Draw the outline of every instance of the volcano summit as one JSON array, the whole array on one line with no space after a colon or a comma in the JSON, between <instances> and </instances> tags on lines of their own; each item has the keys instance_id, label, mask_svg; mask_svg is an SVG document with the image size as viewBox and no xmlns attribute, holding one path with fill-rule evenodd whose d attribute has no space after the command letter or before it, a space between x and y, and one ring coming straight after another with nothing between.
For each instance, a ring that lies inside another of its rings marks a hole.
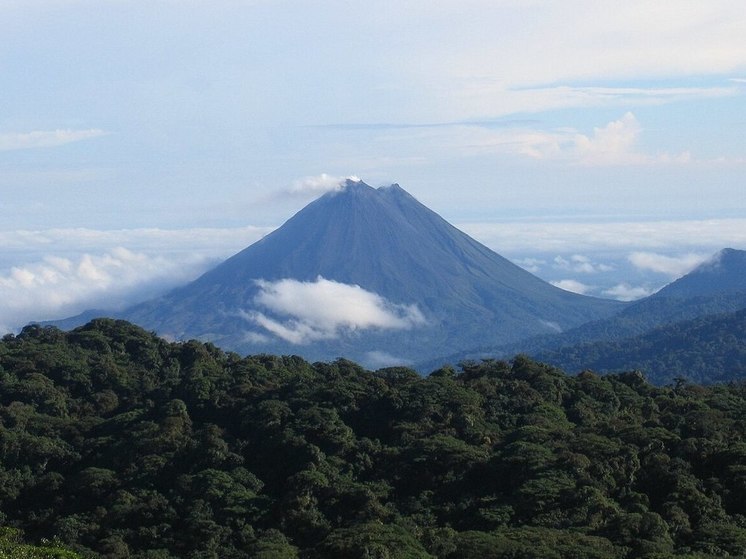
<instances>
[{"instance_id":1,"label":"volcano summit","mask_svg":"<svg viewBox=\"0 0 746 559\"><path fill-rule=\"evenodd\" d=\"M372 367L422 360L468 347L492 346L569 328L618 312L622 303L579 295L556 288L512 263L454 227L419 202L396 184L376 189L360 181L348 180L339 191L327 193L301 210L278 229L190 283L163 296L121 312L116 315L175 339L199 338L242 353L294 353L310 359L329 360L343 355Z\"/></svg>"}]
</instances>

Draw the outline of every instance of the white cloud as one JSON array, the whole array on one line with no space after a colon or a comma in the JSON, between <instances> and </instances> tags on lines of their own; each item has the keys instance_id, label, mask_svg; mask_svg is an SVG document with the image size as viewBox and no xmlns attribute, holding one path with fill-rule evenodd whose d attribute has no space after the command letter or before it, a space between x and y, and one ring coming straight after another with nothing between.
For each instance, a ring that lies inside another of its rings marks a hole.
<instances>
[{"instance_id":1,"label":"white cloud","mask_svg":"<svg viewBox=\"0 0 746 559\"><path fill-rule=\"evenodd\" d=\"M650 295L655 292L655 290L642 286L632 286L626 283L619 283L613 287L603 291L603 294L621 301L630 301L642 298Z\"/></svg>"},{"instance_id":2,"label":"white cloud","mask_svg":"<svg viewBox=\"0 0 746 559\"><path fill-rule=\"evenodd\" d=\"M317 195L330 192L343 190L346 180L360 181L359 177L353 176L342 177L340 176L334 176L323 173L317 176L311 176L296 180L288 190L290 194L306 196L307 195Z\"/></svg>"},{"instance_id":3,"label":"white cloud","mask_svg":"<svg viewBox=\"0 0 746 559\"><path fill-rule=\"evenodd\" d=\"M88 139L102 136L108 133L99 129L78 130L62 129L58 129L53 131L35 131L24 133L6 133L0 134L0 151L53 147L59 146Z\"/></svg>"},{"instance_id":4,"label":"white cloud","mask_svg":"<svg viewBox=\"0 0 746 559\"><path fill-rule=\"evenodd\" d=\"M531 254L547 252L557 254L571 254L575 251L618 250L636 251L640 249L698 251L711 249L712 253L725 247L746 248L746 219L727 219L651 221L531 221L508 221L492 223L469 223L455 224L461 229L500 253Z\"/></svg>"},{"instance_id":5,"label":"white cloud","mask_svg":"<svg viewBox=\"0 0 746 559\"><path fill-rule=\"evenodd\" d=\"M550 282L551 284L564 290L580 294L585 294L591 291L593 287L585 284L576 280L570 279L562 279L564 280L554 281Z\"/></svg>"},{"instance_id":6,"label":"white cloud","mask_svg":"<svg viewBox=\"0 0 746 559\"><path fill-rule=\"evenodd\" d=\"M589 87L559 91L555 85L544 91L535 87L547 84L561 84L618 80L624 84L640 78L725 75L742 69L746 54L742 38L746 30L746 19L741 4L729 0L702 2L691 0L652 3L636 0L621 4L605 0L590 3L579 0L570 0L564 2L480 3L463 8L462 14L451 14L448 27L441 20L440 39L417 52L419 67L412 60L407 70L419 80L433 75L428 84L432 90L437 88L442 101L439 107L458 118L466 111L473 111L470 116L549 110L564 107L598 106L609 101L608 96L624 96L617 101L629 108L638 96L644 103L649 96L676 99L677 95L659 87L633 88L626 94ZM466 18L472 18L468 33L463 32ZM650 89L652 93L633 93Z\"/></svg>"},{"instance_id":7,"label":"white cloud","mask_svg":"<svg viewBox=\"0 0 746 559\"><path fill-rule=\"evenodd\" d=\"M40 230L22 230L0 231L0 245L4 249L0 253L0 273L3 269L2 260L15 257L15 264L40 260L50 255L63 255L70 258L78 258L85 253L100 253L124 246L130 250L151 255L162 255L168 258L184 257L197 255L204 258L220 259L228 256L256 241L274 229L270 227L245 226L247 227L223 228L161 229L157 228L102 230L83 228L63 228Z\"/></svg>"},{"instance_id":8,"label":"white cloud","mask_svg":"<svg viewBox=\"0 0 746 559\"><path fill-rule=\"evenodd\" d=\"M273 282L258 280L259 293L255 296L255 303L281 318L273 318L264 313L256 311L244 313L243 316L269 332L293 344L304 344L319 340L334 339L346 333L369 329L406 329L425 324L425 318L415 305L394 304L379 295L356 286L337 282L319 277L313 282L304 282L291 279L284 279Z\"/></svg>"},{"instance_id":9,"label":"white cloud","mask_svg":"<svg viewBox=\"0 0 746 559\"><path fill-rule=\"evenodd\" d=\"M674 155L664 153L652 155L637 151L637 143L643 128L633 113L628 112L619 119L602 126L594 128L592 135L586 135L573 130L546 132L535 131L532 135L525 136L520 153L539 159L556 159L587 166L622 165L678 164L691 162L691 155L686 152Z\"/></svg>"},{"instance_id":10,"label":"white cloud","mask_svg":"<svg viewBox=\"0 0 746 559\"><path fill-rule=\"evenodd\" d=\"M573 254L567 258L559 255L554 258L554 268L559 269L566 270L578 273L590 274L595 273L612 271L614 268L610 265L602 263L594 264L589 257L577 254Z\"/></svg>"},{"instance_id":11,"label":"white cloud","mask_svg":"<svg viewBox=\"0 0 746 559\"><path fill-rule=\"evenodd\" d=\"M264 236L273 228L248 226L236 228L204 228L169 230L153 228L147 229L95 230L86 228L0 231L0 316L0 331L15 330L29 322L70 316L91 308L113 309L136 303L176 285L189 281L220 261Z\"/></svg>"},{"instance_id":12,"label":"white cloud","mask_svg":"<svg viewBox=\"0 0 746 559\"><path fill-rule=\"evenodd\" d=\"M408 366L412 364L413 361L398 357L384 351L377 350L368 352L365 355L364 361L365 365L371 368L380 368L396 366Z\"/></svg>"},{"instance_id":13,"label":"white cloud","mask_svg":"<svg viewBox=\"0 0 746 559\"><path fill-rule=\"evenodd\" d=\"M120 247L101 254L84 254L74 259L50 256L39 261L21 266L16 266L0 277L0 312L5 330L14 330L31 321L38 321L68 316L92 308L116 309L142 300L166 289L192 279L205 268L205 259L200 257L174 258L150 256Z\"/></svg>"},{"instance_id":14,"label":"white cloud","mask_svg":"<svg viewBox=\"0 0 746 559\"><path fill-rule=\"evenodd\" d=\"M489 125L457 123L451 126L441 126L399 131L398 134L431 150L441 151L444 156L451 156L455 153L465 157L491 155L516 156L551 162L557 162L584 167L623 166L678 165L696 163L718 165L743 163L739 158L716 158L708 160L695 160L688 151L677 153L646 153L638 149L638 143L643 131L641 124L632 112L627 112L618 119L599 127L594 127L591 133L585 133L570 127L545 130L523 126L506 126L498 128Z\"/></svg>"},{"instance_id":15,"label":"white cloud","mask_svg":"<svg viewBox=\"0 0 746 559\"><path fill-rule=\"evenodd\" d=\"M513 262L519 266L532 273L537 273L546 262L545 260L537 258L529 257L514 259Z\"/></svg>"},{"instance_id":16,"label":"white cloud","mask_svg":"<svg viewBox=\"0 0 746 559\"><path fill-rule=\"evenodd\" d=\"M670 276L672 278L677 278L687 273L700 264L711 258L712 254L694 253L689 253L679 256L669 256L651 252L633 252L628 256L628 260L636 267L640 269L649 270Z\"/></svg>"}]
</instances>

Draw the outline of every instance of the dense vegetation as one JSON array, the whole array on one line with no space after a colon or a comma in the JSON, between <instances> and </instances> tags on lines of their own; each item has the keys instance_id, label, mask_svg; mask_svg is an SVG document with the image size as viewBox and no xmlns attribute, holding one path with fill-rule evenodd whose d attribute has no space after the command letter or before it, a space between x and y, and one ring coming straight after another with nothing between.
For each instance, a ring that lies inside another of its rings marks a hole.
<instances>
[{"instance_id":1,"label":"dense vegetation","mask_svg":"<svg viewBox=\"0 0 746 559\"><path fill-rule=\"evenodd\" d=\"M589 368L599 372L607 372L634 369L644 370L648 379L655 384L669 384L677 378L685 378L691 382L706 384L746 378L746 308L737 312L705 316L655 329L642 335L625 339L582 344L538 353L539 358L570 372Z\"/></svg>"},{"instance_id":2,"label":"dense vegetation","mask_svg":"<svg viewBox=\"0 0 746 559\"><path fill-rule=\"evenodd\" d=\"M27 541L46 546L42 538L70 547L83 557L186 558L378 557L383 558L648 558L742 556L746 547L746 388L743 384L703 387L682 383L655 388L636 372L604 376L586 372L574 377L520 356L511 361L464 362L458 371L445 367L424 378L403 367L367 372L348 360L311 364L297 357L253 356L244 358L198 342L169 343L122 321L98 320L69 333L35 326L0 341L0 519L8 535L20 528Z\"/></svg>"}]
</instances>

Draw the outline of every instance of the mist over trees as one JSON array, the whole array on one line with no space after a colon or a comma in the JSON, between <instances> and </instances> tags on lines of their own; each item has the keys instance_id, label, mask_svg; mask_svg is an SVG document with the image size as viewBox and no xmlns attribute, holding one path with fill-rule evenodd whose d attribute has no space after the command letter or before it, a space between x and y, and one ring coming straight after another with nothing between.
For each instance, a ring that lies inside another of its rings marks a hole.
<instances>
[{"instance_id":1,"label":"mist over trees","mask_svg":"<svg viewBox=\"0 0 746 559\"><path fill-rule=\"evenodd\" d=\"M438 369L425 378L404 367L367 371L349 360L310 363L298 357L262 355L243 357L200 342L170 343L128 323L101 318L71 332L33 325L0 341L0 526L0 555L14 546L33 557L179 558L318 557L564 558L705 557L739 556L746 547L746 385L739 383L704 387L680 381L664 387L652 386L638 371L602 376L586 371L574 377L520 355L509 361L487 360Z\"/></svg>"}]
</instances>

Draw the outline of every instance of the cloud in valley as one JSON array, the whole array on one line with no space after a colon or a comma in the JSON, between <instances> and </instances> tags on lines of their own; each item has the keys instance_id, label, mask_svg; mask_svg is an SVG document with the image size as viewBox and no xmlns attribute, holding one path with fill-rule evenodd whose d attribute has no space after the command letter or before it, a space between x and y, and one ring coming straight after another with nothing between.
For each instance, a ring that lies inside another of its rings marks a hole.
<instances>
[{"instance_id":1,"label":"cloud in valley","mask_svg":"<svg viewBox=\"0 0 746 559\"><path fill-rule=\"evenodd\" d=\"M333 339L347 333L369 329L388 329L397 330L408 329L425 324L425 318L415 305L394 304L379 295L355 285L345 284L319 277L314 282L308 282L286 279L273 282L258 280L259 293L255 296L255 303L280 318L274 318L263 312L255 311L244 313L245 318L285 341L295 344L307 344L315 341Z\"/></svg>"},{"instance_id":2,"label":"cloud in valley","mask_svg":"<svg viewBox=\"0 0 746 559\"><path fill-rule=\"evenodd\" d=\"M554 281L550 282L551 284L564 290L580 294L586 294L590 292L593 288L593 287L573 279L562 279L564 280Z\"/></svg>"},{"instance_id":3,"label":"cloud in valley","mask_svg":"<svg viewBox=\"0 0 746 559\"><path fill-rule=\"evenodd\" d=\"M603 295L622 301L633 301L650 295L656 291L655 289L651 289L643 286L632 286L626 283L619 283L613 287L603 291Z\"/></svg>"}]
</instances>

